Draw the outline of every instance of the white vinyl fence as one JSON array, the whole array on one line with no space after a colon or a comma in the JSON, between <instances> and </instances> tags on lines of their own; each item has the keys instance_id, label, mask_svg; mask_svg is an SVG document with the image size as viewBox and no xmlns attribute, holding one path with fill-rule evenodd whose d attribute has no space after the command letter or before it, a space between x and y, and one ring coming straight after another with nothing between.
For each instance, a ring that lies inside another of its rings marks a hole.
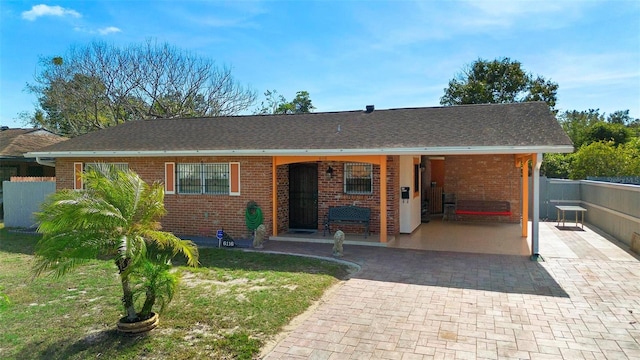
<instances>
[{"instance_id":1,"label":"white vinyl fence","mask_svg":"<svg viewBox=\"0 0 640 360\"><path fill-rule=\"evenodd\" d=\"M545 220L557 221L555 205L578 205L586 209L585 221L594 225L625 244L630 245L634 232L640 234L640 185L635 185L614 183L598 181L582 180L578 181L558 179L550 179L542 177L540 183L540 219ZM529 205L532 206L532 199L530 199Z\"/></svg>"},{"instance_id":2,"label":"white vinyl fence","mask_svg":"<svg viewBox=\"0 0 640 360\"><path fill-rule=\"evenodd\" d=\"M37 226L33 213L39 211L40 206L49 194L55 192L56 188L55 181L22 182L10 181L3 181L3 188L4 227L11 227L32 228Z\"/></svg>"}]
</instances>

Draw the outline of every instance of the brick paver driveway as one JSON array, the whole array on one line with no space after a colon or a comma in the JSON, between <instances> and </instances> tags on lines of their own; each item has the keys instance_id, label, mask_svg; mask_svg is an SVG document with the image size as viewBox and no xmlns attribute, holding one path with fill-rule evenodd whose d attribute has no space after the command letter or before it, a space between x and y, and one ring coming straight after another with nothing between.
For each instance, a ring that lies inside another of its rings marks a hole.
<instances>
[{"instance_id":1,"label":"brick paver driveway","mask_svg":"<svg viewBox=\"0 0 640 360\"><path fill-rule=\"evenodd\" d=\"M640 261L616 243L609 241L585 226L585 231L561 231L549 223L541 223L541 252L545 262L532 262L527 257L421 251L355 246L345 247L345 259L361 265L361 271L342 283L266 354L265 359L581 359L640 359ZM329 245L269 242L266 250L323 255L330 252Z\"/></svg>"}]
</instances>

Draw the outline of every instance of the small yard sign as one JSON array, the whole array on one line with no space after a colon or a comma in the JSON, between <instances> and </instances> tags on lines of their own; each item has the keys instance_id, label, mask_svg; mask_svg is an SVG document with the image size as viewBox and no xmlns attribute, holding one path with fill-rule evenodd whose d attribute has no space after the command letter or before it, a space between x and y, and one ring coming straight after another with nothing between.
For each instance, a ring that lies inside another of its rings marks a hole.
<instances>
[{"instance_id":1,"label":"small yard sign","mask_svg":"<svg viewBox=\"0 0 640 360\"><path fill-rule=\"evenodd\" d=\"M235 247L235 243L231 237L225 235L223 230L217 230L216 236L219 241L219 245L218 247L224 246L225 247Z\"/></svg>"}]
</instances>

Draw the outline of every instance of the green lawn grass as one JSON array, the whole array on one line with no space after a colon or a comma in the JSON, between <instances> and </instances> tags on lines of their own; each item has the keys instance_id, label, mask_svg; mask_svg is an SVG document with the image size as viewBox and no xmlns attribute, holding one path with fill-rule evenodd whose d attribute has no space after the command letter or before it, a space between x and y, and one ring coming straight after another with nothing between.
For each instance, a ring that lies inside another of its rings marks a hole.
<instances>
[{"instance_id":1,"label":"green lawn grass","mask_svg":"<svg viewBox=\"0 0 640 360\"><path fill-rule=\"evenodd\" d=\"M221 249L200 248L200 267L194 269L177 265L175 269L181 276L180 289L166 311L161 315L159 327L146 335L128 336L117 333L114 325L123 314L120 301L121 289L115 266L111 261L93 261L58 279L47 276L32 278L33 251L39 236L10 232L0 224L0 295L4 294L8 300L0 296L0 359L86 359L90 358L119 359L145 358L150 359L185 359L204 358L227 359L251 359L257 357L265 343L280 331L294 317L303 312L331 286L347 276L350 269L341 264L309 258Z\"/></svg>"}]
</instances>

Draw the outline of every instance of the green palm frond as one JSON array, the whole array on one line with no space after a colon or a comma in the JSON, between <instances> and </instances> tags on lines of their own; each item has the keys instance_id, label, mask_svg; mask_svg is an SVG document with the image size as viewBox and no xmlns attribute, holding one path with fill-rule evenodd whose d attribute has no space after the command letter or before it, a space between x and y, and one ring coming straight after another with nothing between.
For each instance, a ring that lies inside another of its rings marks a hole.
<instances>
[{"instance_id":1,"label":"green palm frond","mask_svg":"<svg viewBox=\"0 0 640 360\"><path fill-rule=\"evenodd\" d=\"M84 192L78 191L68 191L64 190L53 194L45 201L41 207L42 211L36 214L36 218L40 221L39 231L43 233L50 233L67 232L71 229L81 230L104 229L115 229L126 225L126 220L118 209L111 204L100 199L93 198Z\"/></svg>"},{"instance_id":2,"label":"green palm frond","mask_svg":"<svg viewBox=\"0 0 640 360\"><path fill-rule=\"evenodd\" d=\"M144 195L139 204L138 218L136 219L142 224L151 224L155 225L159 223L157 220L163 217L166 213L164 205L164 186L160 183L155 183L151 186L146 188ZM155 228L153 225L151 228Z\"/></svg>"},{"instance_id":3,"label":"green palm frond","mask_svg":"<svg viewBox=\"0 0 640 360\"><path fill-rule=\"evenodd\" d=\"M141 263L146 260L148 251L145 240L139 236L121 236L119 243L117 256L117 260L122 261L126 261L128 265L121 273L120 276L124 278L128 277L132 271L136 268L136 265Z\"/></svg>"},{"instance_id":4,"label":"green palm frond","mask_svg":"<svg viewBox=\"0 0 640 360\"><path fill-rule=\"evenodd\" d=\"M144 295L146 301L150 296L154 296L153 302L160 306L159 312L162 313L175 294L178 284L178 276L170 271L171 267L168 263L160 264L145 259L131 274L131 278L136 285L133 289L134 295L134 299L138 299ZM154 304L145 301L145 305L140 313L145 314L151 312L150 308L144 309L144 307L149 307Z\"/></svg>"},{"instance_id":5,"label":"green palm frond","mask_svg":"<svg viewBox=\"0 0 640 360\"><path fill-rule=\"evenodd\" d=\"M83 174L85 190L62 190L53 194L45 201L36 217L40 224L38 230L43 236L36 246L36 259L33 269L36 276L48 271L55 276L60 276L91 259L104 258L115 260L122 280L125 307L130 318L134 302L129 290L131 285L137 297L144 295L146 299L141 313L150 312L156 301L162 309L172 299L177 283L177 277L170 272L170 260L178 254L184 255L189 266L198 266L198 250L196 245L190 241L180 239L171 233L160 231L160 219L166 212L164 205L164 188L159 182L148 186L133 170L123 171L107 164L95 164Z\"/></svg>"},{"instance_id":6,"label":"green palm frond","mask_svg":"<svg viewBox=\"0 0 640 360\"><path fill-rule=\"evenodd\" d=\"M47 259L42 257L38 257L35 262L33 266L34 276L38 276L48 271L54 278L59 278L63 276L71 270L76 267L86 263L90 260L79 258L62 258L56 261L52 262Z\"/></svg>"},{"instance_id":7,"label":"green palm frond","mask_svg":"<svg viewBox=\"0 0 640 360\"><path fill-rule=\"evenodd\" d=\"M199 255L197 245L189 240L184 240L177 237L171 233L160 231L148 230L144 232L144 236L152 243L159 252L169 253L171 258L178 254L182 254L186 258L188 266L197 266Z\"/></svg>"}]
</instances>

